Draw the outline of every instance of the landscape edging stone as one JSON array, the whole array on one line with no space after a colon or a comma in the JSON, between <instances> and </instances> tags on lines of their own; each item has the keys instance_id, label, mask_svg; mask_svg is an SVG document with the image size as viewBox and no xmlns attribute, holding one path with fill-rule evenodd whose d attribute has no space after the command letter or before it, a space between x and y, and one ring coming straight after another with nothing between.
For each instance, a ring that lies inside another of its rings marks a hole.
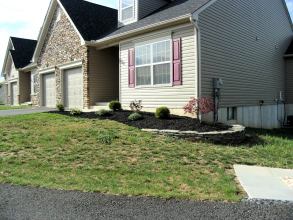
<instances>
[{"instance_id":1,"label":"landscape edging stone","mask_svg":"<svg viewBox=\"0 0 293 220\"><path fill-rule=\"evenodd\" d=\"M231 125L231 129L230 127L229 130L223 131L204 132L188 131L170 130L148 129L141 129L142 131L149 132L153 134L168 136L170 137L185 138L193 139L203 141L209 141L214 143L229 144L238 144L245 140L245 127L241 125Z\"/></svg>"}]
</instances>

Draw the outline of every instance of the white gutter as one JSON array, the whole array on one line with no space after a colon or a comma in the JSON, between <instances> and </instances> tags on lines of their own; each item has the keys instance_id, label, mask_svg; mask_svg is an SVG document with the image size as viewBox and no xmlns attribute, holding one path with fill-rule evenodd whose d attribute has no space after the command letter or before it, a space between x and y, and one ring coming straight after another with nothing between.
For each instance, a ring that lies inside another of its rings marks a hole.
<instances>
[{"instance_id":1,"label":"white gutter","mask_svg":"<svg viewBox=\"0 0 293 220\"><path fill-rule=\"evenodd\" d=\"M193 14L188 14L181 16L171 19L156 23L132 30L119 34L110 37L106 37L96 41L85 41L85 44L88 45L94 45L119 38L130 34L137 33L141 31L147 30L151 28L152 28L166 24L170 24L168 23L173 22L179 21L184 19L188 19Z\"/></svg>"},{"instance_id":2,"label":"white gutter","mask_svg":"<svg viewBox=\"0 0 293 220\"><path fill-rule=\"evenodd\" d=\"M19 69L19 71L27 71L32 69L36 67L37 67L37 63L32 63L27 66Z\"/></svg>"},{"instance_id":3,"label":"white gutter","mask_svg":"<svg viewBox=\"0 0 293 220\"><path fill-rule=\"evenodd\" d=\"M288 54L283 56L286 58L288 58L293 57L293 54Z\"/></svg>"},{"instance_id":4,"label":"white gutter","mask_svg":"<svg viewBox=\"0 0 293 220\"><path fill-rule=\"evenodd\" d=\"M190 21L193 25L195 27L196 33L196 40L197 38L195 45L197 49L196 48L197 56L197 89L195 97L198 98L201 93L201 85L200 81L201 77L201 51L200 34L200 30L198 26L198 21L193 18L193 16L190 16Z\"/></svg>"}]
</instances>

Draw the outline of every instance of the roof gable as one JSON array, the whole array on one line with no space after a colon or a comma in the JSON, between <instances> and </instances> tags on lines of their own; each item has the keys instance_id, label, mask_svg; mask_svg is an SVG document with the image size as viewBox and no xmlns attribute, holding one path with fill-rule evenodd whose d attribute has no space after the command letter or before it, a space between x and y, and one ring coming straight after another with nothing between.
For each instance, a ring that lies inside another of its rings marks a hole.
<instances>
[{"instance_id":1,"label":"roof gable","mask_svg":"<svg viewBox=\"0 0 293 220\"><path fill-rule=\"evenodd\" d=\"M130 31L138 30L161 22L167 21L185 16L190 16L196 11L206 4L212 0L173 0L175 1L171 1L165 5L143 18L134 23L129 24L120 28L114 27L111 30L95 40L101 40L104 38L109 38L126 33Z\"/></svg>"},{"instance_id":2,"label":"roof gable","mask_svg":"<svg viewBox=\"0 0 293 220\"><path fill-rule=\"evenodd\" d=\"M107 31L115 25L117 25L117 15L118 13L116 9L112 9L104 6L99 5L82 0L51 0L48 11L47 13L42 27L40 33L37 46L33 55L33 62L37 62L39 56L45 40L49 27L54 15L55 10L58 4L66 15L77 33L80 37L82 46L84 43L84 41L88 41L93 40L97 38L102 34Z\"/></svg>"},{"instance_id":3,"label":"roof gable","mask_svg":"<svg viewBox=\"0 0 293 220\"><path fill-rule=\"evenodd\" d=\"M110 30L113 26L117 26L118 18L118 10L88 2L83 0L60 0L60 2L64 8L79 32L85 41L95 40L106 32Z\"/></svg>"},{"instance_id":4,"label":"roof gable","mask_svg":"<svg viewBox=\"0 0 293 220\"><path fill-rule=\"evenodd\" d=\"M20 69L30 64L32 56L34 52L37 42L36 40L24 39L22 38L10 37L9 40L3 65L1 74L2 76L5 74L5 70L7 69L10 64L9 63L13 62L16 69Z\"/></svg>"},{"instance_id":5,"label":"roof gable","mask_svg":"<svg viewBox=\"0 0 293 220\"><path fill-rule=\"evenodd\" d=\"M25 39L13 37L11 37L12 42L14 47L14 50L10 50L10 53L12 57L14 64L15 68L18 69L22 68L30 64L31 59L33 55L37 42L36 40Z\"/></svg>"}]
</instances>

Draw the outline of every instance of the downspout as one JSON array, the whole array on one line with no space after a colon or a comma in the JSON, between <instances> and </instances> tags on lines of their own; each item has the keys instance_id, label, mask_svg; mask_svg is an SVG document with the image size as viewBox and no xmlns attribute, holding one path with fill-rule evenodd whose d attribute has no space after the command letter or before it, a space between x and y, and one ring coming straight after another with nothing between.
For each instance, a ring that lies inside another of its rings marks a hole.
<instances>
[{"instance_id":1,"label":"downspout","mask_svg":"<svg viewBox=\"0 0 293 220\"><path fill-rule=\"evenodd\" d=\"M200 30L198 26L198 20L195 20L192 15L190 18L190 22L192 23L195 28L196 32L196 39L197 39L195 43L196 44L197 62L197 85L196 98L200 98L199 97L201 91L200 87L201 85L200 81L201 77L201 67L200 60L201 62L200 55L201 55L200 50ZM198 115L198 119L201 119L201 115L199 113Z\"/></svg>"}]
</instances>

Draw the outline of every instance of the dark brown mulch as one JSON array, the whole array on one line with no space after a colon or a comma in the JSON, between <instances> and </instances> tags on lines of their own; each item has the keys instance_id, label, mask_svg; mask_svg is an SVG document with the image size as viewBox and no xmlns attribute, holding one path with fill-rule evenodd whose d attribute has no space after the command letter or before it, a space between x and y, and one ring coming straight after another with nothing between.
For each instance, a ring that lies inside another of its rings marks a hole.
<instances>
[{"instance_id":1,"label":"dark brown mulch","mask_svg":"<svg viewBox=\"0 0 293 220\"><path fill-rule=\"evenodd\" d=\"M172 115L171 114L169 119L157 119L153 113L145 112L140 112L142 119L136 121L132 121L127 118L134 112L130 111L123 110L123 111L110 112L109 116L102 116L96 115L95 112L82 113L81 115L76 116L72 116L68 111L64 112L54 111L48 113L53 113L65 115L73 117L93 119L102 119L100 120L107 119L112 120L131 126L141 129L152 129L169 130L192 131L204 132L217 131L221 131L228 130L229 126L219 123L215 124L215 123L204 122L200 123L198 119L187 117Z\"/></svg>"}]
</instances>

